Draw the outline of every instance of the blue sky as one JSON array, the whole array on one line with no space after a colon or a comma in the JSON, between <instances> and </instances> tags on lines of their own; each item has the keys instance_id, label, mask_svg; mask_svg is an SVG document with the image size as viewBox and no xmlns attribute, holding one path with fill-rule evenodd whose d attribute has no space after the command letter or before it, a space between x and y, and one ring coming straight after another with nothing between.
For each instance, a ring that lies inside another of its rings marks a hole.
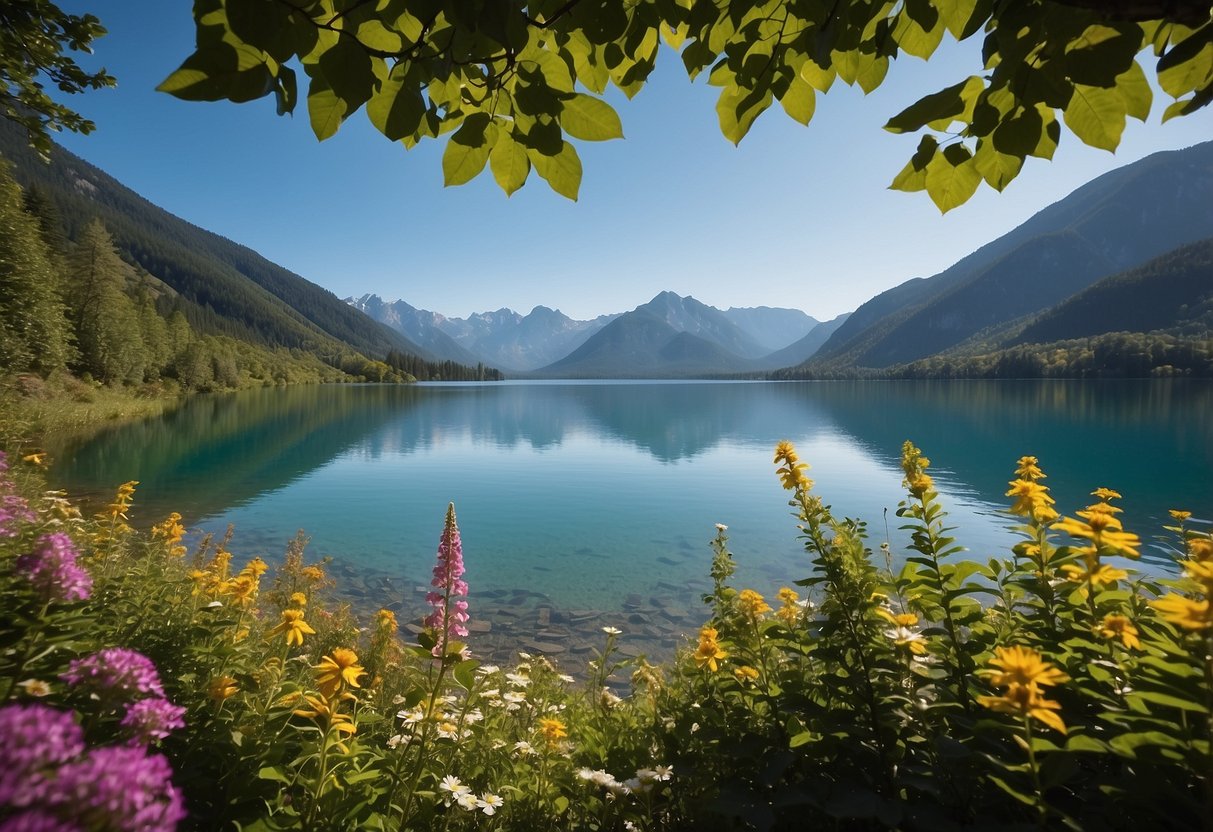
<instances>
[{"instance_id":1,"label":"blue sky","mask_svg":"<svg viewBox=\"0 0 1213 832\"><path fill-rule=\"evenodd\" d=\"M1213 108L1160 126L1166 98L1158 94L1149 124L1130 120L1116 155L1086 147L1066 131L1053 163L1030 159L1020 177L1001 195L983 187L970 202L942 217L925 194L902 194L886 187L916 148L916 138L885 133L882 123L917 98L980 71L976 44L946 44L928 64L907 56L896 61L884 85L870 96L840 85L819 100L811 126L802 128L773 106L736 149L718 133L714 89L687 80L675 53L665 48L650 84L631 102L614 96L627 139L604 143L576 143L586 171L577 204L554 195L534 173L525 188L507 200L488 173L460 188L442 187L441 142L428 142L409 152L378 135L360 111L332 139L319 144L311 131L303 101L294 117L276 117L272 98L244 104L182 102L153 90L192 50L194 29L189 3L140 0L69 1L64 9L97 14L110 31L85 63L104 66L119 79L119 88L74 97L71 103L99 125L91 136L60 135L61 143L157 204L192 222L248 246L343 297L371 292L455 317L505 306L525 312L542 303L579 319L632 308L667 288L717 306L790 306L827 320L910 278L931 276L1099 174L1160 150L1181 148L1213 137Z\"/></svg>"}]
</instances>

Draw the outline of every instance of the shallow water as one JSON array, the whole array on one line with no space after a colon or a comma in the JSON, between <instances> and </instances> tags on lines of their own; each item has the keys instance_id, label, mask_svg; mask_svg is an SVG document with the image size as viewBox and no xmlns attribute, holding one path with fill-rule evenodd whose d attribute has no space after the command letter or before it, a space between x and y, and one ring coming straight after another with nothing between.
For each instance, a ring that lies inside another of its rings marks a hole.
<instances>
[{"instance_id":1,"label":"shallow water","mask_svg":"<svg viewBox=\"0 0 1213 832\"><path fill-rule=\"evenodd\" d=\"M1213 384L1162 382L511 382L492 384L296 387L197 397L165 416L120 428L59 452L51 480L75 494L98 499L124 480L139 480L135 523L146 526L176 509L192 531L222 533L230 522L236 558L277 558L299 528L309 535L308 559L326 556L354 603L369 608L392 603L407 616L420 610L420 587L427 583L447 501L456 502L474 606L493 631L480 637L506 645L587 635L606 623L631 629L647 651L666 645L705 615L697 597L706 586L715 523L726 523L738 567L737 582L771 595L781 584L807 575L806 560L770 458L776 441L792 439L834 513L867 519L874 548L888 536L895 554L905 546L894 512L901 497L900 444L909 437L925 451L960 542L982 559L1011 545L1003 495L1019 455L1038 455L1063 514L1081 507L1097 485L1124 493L1126 527L1152 540L1171 507L1213 517ZM1160 547L1146 553L1147 569L1163 569L1170 559Z\"/></svg>"}]
</instances>

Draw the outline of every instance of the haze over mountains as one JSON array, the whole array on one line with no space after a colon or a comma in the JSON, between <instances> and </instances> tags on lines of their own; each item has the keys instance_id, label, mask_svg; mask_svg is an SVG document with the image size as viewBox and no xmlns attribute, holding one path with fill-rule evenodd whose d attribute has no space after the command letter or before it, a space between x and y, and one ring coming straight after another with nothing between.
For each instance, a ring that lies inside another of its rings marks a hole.
<instances>
[{"instance_id":1,"label":"haze over mountains","mask_svg":"<svg viewBox=\"0 0 1213 832\"><path fill-rule=\"evenodd\" d=\"M468 355L497 367L536 376L571 377L675 376L758 371L804 361L826 338L832 326L816 342L804 340L822 325L801 310L765 307L717 309L688 296L683 298L668 290L629 312L604 315L589 321L576 321L558 311L539 305L525 316L508 309L476 314L462 320L415 308L402 300L389 303L372 294L346 301L440 355L443 343L464 361ZM780 352L779 364L767 358Z\"/></svg>"}]
</instances>

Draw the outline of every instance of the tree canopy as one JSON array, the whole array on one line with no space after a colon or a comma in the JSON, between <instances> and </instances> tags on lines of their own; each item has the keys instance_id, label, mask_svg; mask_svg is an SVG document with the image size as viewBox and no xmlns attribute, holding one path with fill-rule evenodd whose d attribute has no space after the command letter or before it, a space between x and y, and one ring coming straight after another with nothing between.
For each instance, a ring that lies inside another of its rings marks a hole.
<instances>
[{"instance_id":1,"label":"tree canopy","mask_svg":"<svg viewBox=\"0 0 1213 832\"><path fill-rule=\"evenodd\" d=\"M739 143L758 117L777 100L787 115L806 126L813 117L816 97L838 81L870 92L881 84L898 56L930 58L944 39L982 38L982 63L973 74L916 101L888 120L886 130L921 135L916 151L892 184L905 191L925 190L944 212L966 201L983 182L1000 191L1018 174L1027 156L1050 159L1061 138L1061 123L1087 145L1113 150L1129 117L1145 120L1154 98L1144 65L1150 66L1160 88L1175 100L1165 108L1163 120L1193 112L1213 100L1213 10L1202 0L614 0L196 0L197 49L158 88L183 99L248 101L273 94L280 114L294 111L300 92L294 65L307 75L306 106L315 135L324 141L360 109L383 135L408 147L449 133L442 160L446 185L464 184L488 169L508 195L523 186L533 168L556 192L575 200L583 170L573 142L622 138L622 121L603 95L613 85L630 98L642 88L660 56L680 58L690 79L704 75L720 92L716 107L722 134Z\"/></svg>"},{"instance_id":2,"label":"tree canopy","mask_svg":"<svg viewBox=\"0 0 1213 832\"><path fill-rule=\"evenodd\" d=\"M27 127L32 145L45 155L51 151L48 130L66 129L87 134L94 128L94 124L66 106L53 100L44 88L49 81L61 93L73 94L114 85L116 80L103 69L86 73L65 50L89 53L91 42L107 32L94 15L69 15L47 0L6 0L0 4L0 114Z\"/></svg>"}]
</instances>

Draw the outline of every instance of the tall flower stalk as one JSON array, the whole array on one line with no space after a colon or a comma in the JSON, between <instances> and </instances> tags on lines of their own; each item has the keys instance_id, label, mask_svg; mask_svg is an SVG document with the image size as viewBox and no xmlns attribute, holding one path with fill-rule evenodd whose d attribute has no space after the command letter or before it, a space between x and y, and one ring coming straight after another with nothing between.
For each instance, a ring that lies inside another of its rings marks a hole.
<instances>
[{"instance_id":1,"label":"tall flower stalk","mask_svg":"<svg viewBox=\"0 0 1213 832\"><path fill-rule=\"evenodd\" d=\"M467 600L468 584L461 579L464 572L461 541L453 502L448 505L445 523L437 553L437 562L433 570L432 590L427 595L427 602L435 609L425 620L425 625L435 631L435 643L431 652L437 658L445 658L459 639L467 638L468 604ZM462 654L464 647L459 643L457 653Z\"/></svg>"}]
</instances>

